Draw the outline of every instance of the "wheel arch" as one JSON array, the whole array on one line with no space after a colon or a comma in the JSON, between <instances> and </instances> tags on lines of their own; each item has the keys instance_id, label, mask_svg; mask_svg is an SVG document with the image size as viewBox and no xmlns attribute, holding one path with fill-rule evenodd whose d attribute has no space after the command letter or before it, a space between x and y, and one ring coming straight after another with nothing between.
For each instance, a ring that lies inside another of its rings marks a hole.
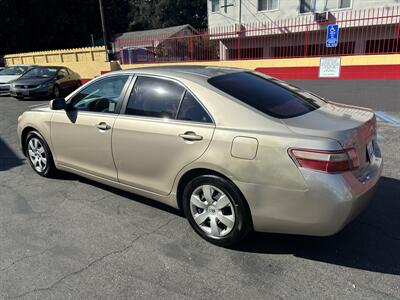
<instances>
[{"instance_id":1,"label":"wheel arch","mask_svg":"<svg viewBox=\"0 0 400 300\"><path fill-rule=\"evenodd\" d=\"M40 135L40 132L35 127L28 125L22 130L21 135L21 148L24 155L26 156L26 139L29 133L33 131L35 131L39 133Z\"/></svg>"},{"instance_id":2,"label":"wheel arch","mask_svg":"<svg viewBox=\"0 0 400 300\"><path fill-rule=\"evenodd\" d=\"M200 176L205 175L213 175L221 177L233 184L237 189L240 193L245 202L246 206L251 222L251 226L253 226L252 216L251 212L250 207L244 195L241 191L239 187L228 177L220 172L212 169L206 168L202 168L198 167L200 168L196 168L186 171L180 178L177 186L176 195L177 205L180 210L183 210L183 192L186 185L193 179Z\"/></svg>"}]
</instances>

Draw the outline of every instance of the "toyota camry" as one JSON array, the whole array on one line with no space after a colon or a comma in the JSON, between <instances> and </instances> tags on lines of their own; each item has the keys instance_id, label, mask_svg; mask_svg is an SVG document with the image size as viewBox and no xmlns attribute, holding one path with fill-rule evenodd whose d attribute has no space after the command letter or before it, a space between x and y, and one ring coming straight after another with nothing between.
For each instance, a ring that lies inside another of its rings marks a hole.
<instances>
[{"instance_id":1,"label":"toyota camry","mask_svg":"<svg viewBox=\"0 0 400 300\"><path fill-rule=\"evenodd\" d=\"M372 110L330 102L314 94L280 80L255 72L231 68L201 67L176 67L170 66L113 72L94 79L65 98L58 98L50 102L50 106L35 108L22 114L18 120L18 133L22 150L31 166L40 176L51 177L59 170L75 173L93 180L153 199L182 210L196 233L212 243L223 246L230 246L240 241L252 230L268 232L323 236L337 233L360 213L370 200L383 168L381 153L377 142L376 119Z\"/></svg>"}]
</instances>

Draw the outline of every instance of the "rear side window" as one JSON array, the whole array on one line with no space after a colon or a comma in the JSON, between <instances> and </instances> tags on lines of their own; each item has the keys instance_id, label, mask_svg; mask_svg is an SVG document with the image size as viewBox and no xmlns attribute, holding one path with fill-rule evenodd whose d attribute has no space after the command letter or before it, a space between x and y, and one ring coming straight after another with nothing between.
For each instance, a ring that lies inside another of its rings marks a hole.
<instances>
[{"instance_id":1,"label":"rear side window","mask_svg":"<svg viewBox=\"0 0 400 300\"><path fill-rule=\"evenodd\" d=\"M238 72L214 77L208 80L209 83L220 90L262 112L273 117L283 119L300 116L319 108L319 104L313 100L296 93L294 89L290 89L278 83L251 72Z\"/></svg>"},{"instance_id":2,"label":"rear side window","mask_svg":"<svg viewBox=\"0 0 400 300\"><path fill-rule=\"evenodd\" d=\"M135 85L128 102L126 110L126 114L139 116L143 116L163 118L175 119L178 111L179 105L184 94L185 90L182 86L172 81L157 78L147 77L138 77L135 83Z\"/></svg>"},{"instance_id":3,"label":"rear side window","mask_svg":"<svg viewBox=\"0 0 400 300\"><path fill-rule=\"evenodd\" d=\"M178 118L180 120L186 121L190 121L204 123L212 123L212 121L210 117L203 107L200 104L194 97L191 93L187 92L186 92L181 104L179 111Z\"/></svg>"}]
</instances>

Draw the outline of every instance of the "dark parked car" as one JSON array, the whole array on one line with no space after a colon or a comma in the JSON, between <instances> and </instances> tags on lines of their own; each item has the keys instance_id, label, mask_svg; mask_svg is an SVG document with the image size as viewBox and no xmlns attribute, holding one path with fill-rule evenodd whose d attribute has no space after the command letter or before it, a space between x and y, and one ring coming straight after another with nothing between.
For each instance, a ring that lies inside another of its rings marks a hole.
<instances>
[{"instance_id":1,"label":"dark parked car","mask_svg":"<svg viewBox=\"0 0 400 300\"><path fill-rule=\"evenodd\" d=\"M55 66L50 66L48 67L36 67L27 72L17 80L12 83L10 90L10 95L18 99L31 98L44 98L51 97L58 98L63 95L65 95L73 91L81 85L80 75L65 67Z\"/></svg>"}]
</instances>

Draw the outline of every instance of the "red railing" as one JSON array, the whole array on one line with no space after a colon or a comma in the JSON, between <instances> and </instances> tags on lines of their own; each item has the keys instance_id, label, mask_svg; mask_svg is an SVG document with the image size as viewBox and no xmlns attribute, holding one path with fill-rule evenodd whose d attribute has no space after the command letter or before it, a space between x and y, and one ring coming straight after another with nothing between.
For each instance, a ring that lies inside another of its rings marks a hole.
<instances>
[{"instance_id":1,"label":"red railing","mask_svg":"<svg viewBox=\"0 0 400 300\"><path fill-rule=\"evenodd\" d=\"M344 55L367 54L383 54L400 53L400 7L369 9L354 11L340 11L329 14L329 20L322 22L316 22L313 15L305 15L290 19L248 24L243 24L240 30L236 25L197 30L191 33L179 33L173 36L162 35L128 39L116 38L115 43L118 58L124 63L199 61L283 58ZM327 26L334 23L338 24L340 29L338 46L330 48L326 47Z\"/></svg>"}]
</instances>

